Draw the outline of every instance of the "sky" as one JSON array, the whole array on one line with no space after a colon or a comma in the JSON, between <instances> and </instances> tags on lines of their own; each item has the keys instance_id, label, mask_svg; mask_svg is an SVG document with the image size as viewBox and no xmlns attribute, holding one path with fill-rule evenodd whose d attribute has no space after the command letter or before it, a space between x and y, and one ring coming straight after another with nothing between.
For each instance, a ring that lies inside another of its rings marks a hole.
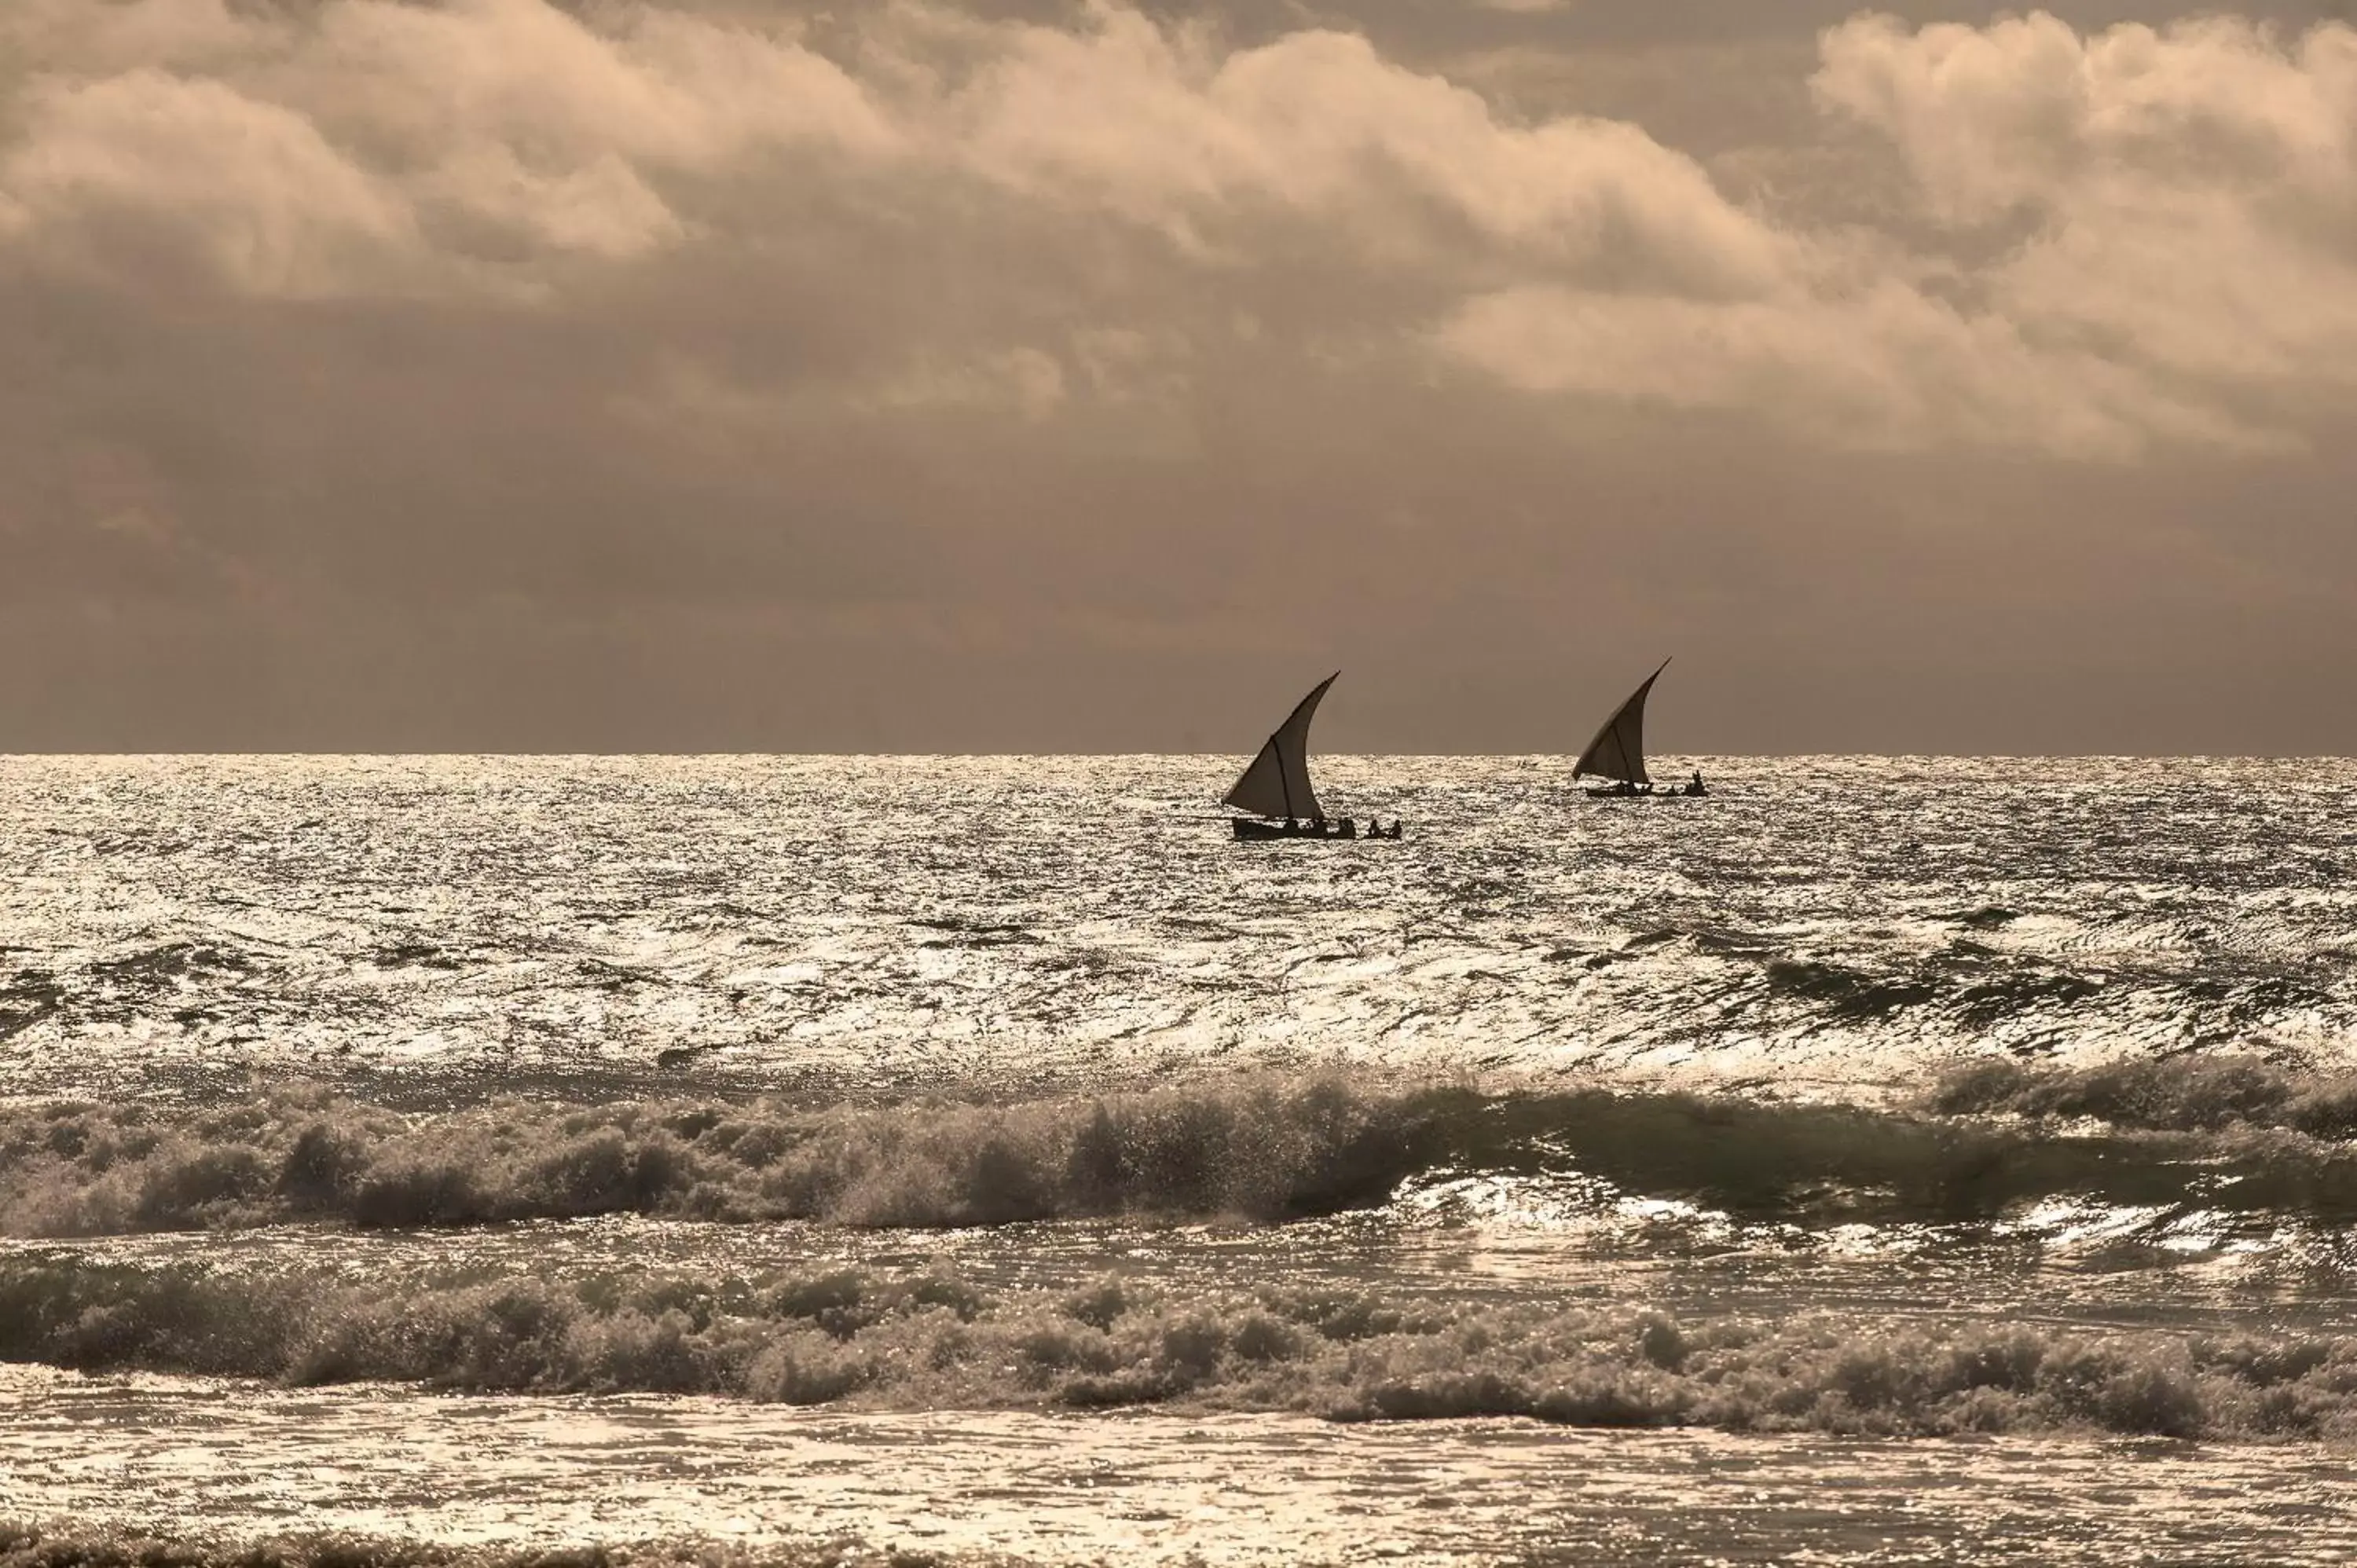
<instances>
[{"instance_id":1,"label":"sky","mask_svg":"<svg viewBox=\"0 0 2357 1568\"><path fill-rule=\"evenodd\" d=\"M2357 754L2357 6L2326 2L2199 13L2118 0L2026 13L1918 0L1874 12L1816 0L1372 0L806 5L778 0L5 0L0 6L0 751L1251 751L1308 687L1339 667L1317 744L1339 751L1569 753L1663 657L1650 739L1670 753Z\"/></svg>"}]
</instances>

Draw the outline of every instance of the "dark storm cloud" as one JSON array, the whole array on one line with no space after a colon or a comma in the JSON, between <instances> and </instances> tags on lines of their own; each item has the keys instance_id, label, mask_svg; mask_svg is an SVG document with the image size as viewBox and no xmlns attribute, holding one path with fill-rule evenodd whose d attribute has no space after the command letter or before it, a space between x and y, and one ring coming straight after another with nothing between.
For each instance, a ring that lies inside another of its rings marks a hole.
<instances>
[{"instance_id":1,"label":"dark storm cloud","mask_svg":"<svg viewBox=\"0 0 2357 1568\"><path fill-rule=\"evenodd\" d=\"M1797 5L1703 8L1385 5L1272 14L896 6L830 16L724 0L691 5L25 0L0 20L0 707L19 746L1234 747L1309 677L1346 663L1328 738L1361 747L1553 747L1664 650L1684 652L1663 739L1694 747L2346 748L2357 725L2333 684L2352 649L2345 436L2357 391L2357 33L2299 15L2136 26L2106 13L1846 18Z\"/></svg>"}]
</instances>

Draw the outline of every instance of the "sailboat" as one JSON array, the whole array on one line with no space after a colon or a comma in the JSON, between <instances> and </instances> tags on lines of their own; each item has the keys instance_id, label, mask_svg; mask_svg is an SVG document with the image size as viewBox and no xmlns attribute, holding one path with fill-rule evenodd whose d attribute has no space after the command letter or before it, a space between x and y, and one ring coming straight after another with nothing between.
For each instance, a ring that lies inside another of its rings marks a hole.
<instances>
[{"instance_id":1,"label":"sailboat","mask_svg":"<svg viewBox=\"0 0 2357 1568\"><path fill-rule=\"evenodd\" d=\"M1223 803L1254 815L1230 819L1235 837L1245 840L1288 838L1356 838L1359 834L1350 818L1329 824L1318 801L1307 768L1308 732L1319 703L1339 674L1339 671L1313 688L1266 741L1223 799ZM1396 822L1388 834L1382 833L1370 820L1368 836L1399 838L1402 827Z\"/></svg>"},{"instance_id":2,"label":"sailboat","mask_svg":"<svg viewBox=\"0 0 2357 1568\"><path fill-rule=\"evenodd\" d=\"M1670 798L1704 794L1698 772L1692 786L1656 789L1646 768L1642 740L1644 711L1649 693L1670 660L1666 659L1608 719L1580 756L1574 768L1574 778L1595 777L1618 781L1607 788L1589 788L1586 792L1590 799Z\"/></svg>"}]
</instances>

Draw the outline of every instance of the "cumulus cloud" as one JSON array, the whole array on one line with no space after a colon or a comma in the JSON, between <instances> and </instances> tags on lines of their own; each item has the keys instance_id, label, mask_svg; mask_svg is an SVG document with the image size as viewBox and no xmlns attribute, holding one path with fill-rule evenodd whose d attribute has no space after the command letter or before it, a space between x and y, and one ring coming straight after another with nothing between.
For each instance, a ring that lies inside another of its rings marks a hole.
<instances>
[{"instance_id":1,"label":"cumulus cloud","mask_svg":"<svg viewBox=\"0 0 2357 1568\"><path fill-rule=\"evenodd\" d=\"M178 243L233 289L279 297L468 288L545 300L573 263L643 265L684 249L811 242L806 225L898 223L911 246L978 205L1041 227L1036 267L1068 270L1049 222L1114 223L1165 248L1152 266L1099 256L1062 334L1127 326L1174 257L1212 293L1278 270L1324 269L1364 306L1332 333L1461 366L1533 393L1745 413L1816 442L1897 448L1982 444L2117 459L2168 441L2258 450L2297 440L2318 408L2341 406L2357 358L2357 30L2327 24L2292 39L2228 18L2082 34L2050 16L1920 28L1864 16L1825 32L1812 88L1831 128L1867 137L1903 168L1914 217L1890 232L1738 202L1696 162L1631 124L1570 113L1517 121L1472 90L1387 59L1361 36L1307 29L1251 48L1103 3L1060 25L985 22L911 5L886 11L826 54L797 25L745 23L646 4L572 14L541 0L331 0L311 11L243 11L216 0L27 0L6 27L26 59L0 160L0 227L16 245L103 265L135 235ZM879 341L862 391L870 406L991 402L1005 386L1042 417L1061 401L1066 366L988 337L964 343Z\"/></svg>"},{"instance_id":2,"label":"cumulus cloud","mask_svg":"<svg viewBox=\"0 0 2357 1568\"><path fill-rule=\"evenodd\" d=\"M104 266L109 247L125 237L124 222L150 225L198 252L234 285L255 292L296 296L346 289L382 275L382 260L414 241L412 212L326 141L310 120L281 105L250 98L215 81L178 77L143 68L94 81L41 86L27 105L31 131L0 165L18 234L64 229L81 242L82 260Z\"/></svg>"},{"instance_id":3,"label":"cumulus cloud","mask_svg":"<svg viewBox=\"0 0 2357 1568\"><path fill-rule=\"evenodd\" d=\"M446 5L420 6L382 0L329 0L276 70L257 75L360 142L374 144L392 160L426 160L449 148L500 145L523 157L565 167L612 156L677 169L710 169L762 148L815 144L872 149L888 142L889 133L861 88L840 69L791 40L651 6L629 8L604 29L541 0L452 0Z\"/></svg>"},{"instance_id":4,"label":"cumulus cloud","mask_svg":"<svg viewBox=\"0 0 2357 1568\"><path fill-rule=\"evenodd\" d=\"M1394 264L1410 265L1460 248L1487 264L1587 269L1637 265L1671 286L1712 295L1749 295L1771 285L1789 260L1790 242L1728 206L1698 166L1629 124L1572 118L1525 129L1501 124L1477 93L1384 61L1363 38L1324 31L1299 32L1269 46L1222 54L1200 38L1168 32L1134 13L1104 10L1083 34L1032 26L1011 31L1004 53L948 104L952 139L970 167L1044 200L1084 202L1191 240L1208 232L1221 241L1217 254L1248 263L1255 221L1278 217L1314 223Z\"/></svg>"},{"instance_id":5,"label":"cumulus cloud","mask_svg":"<svg viewBox=\"0 0 2357 1568\"><path fill-rule=\"evenodd\" d=\"M312 12L243 14L217 0L133 0L122 5L31 0L0 28L34 69L18 80L17 136L0 148L0 208L22 242L48 239L89 255L110 242L109 221L128 215L167 223L231 285L253 294L289 296L474 288L536 295L551 281L529 269L570 256L624 261L680 242L692 231L657 186L816 144L836 153L883 151L892 133L844 70L791 42L651 7L630 10L604 31L541 0L460 0L433 7L380 0L332 0Z\"/></svg>"},{"instance_id":6,"label":"cumulus cloud","mask_svg":"<svg viewBox=\"0 0 2357 1568\"><path fill-rule=\"evenodd\" d=\"M1467 724L1424 740L1475 745L1479 691L1675 620L1693 639L1851 670L1905 640L1944 650L1889 711L1919 715L1924 682L1977 701L1995 599L2052 634L2020 655L2184 656L2174 684L2255 676L2215 607L2226 585L2338 687L2349 651L2339 468L2357 397L2357 30L2212 18L2090 28L2044 15L1964 27L1862 16L1817 31L1824 6L1473 8L1343 0L1304 27L1259 6L704 0L6 0L0 4L0 456L16 480L0 499L0 717L36 707L82 745L79 704L142 690L198 744L212 683L337 719L350 691L381 691L422 743L506 744L518 715L679 714L664 744L767 743L695 714L823 714L838 742L1005 745L992 712L1041 714L1032 744L1095 744L1049 716L1132 710L1140 680L1182 693L1278 657L1318 667L1353 635L1394 659L1383 698ZM1489 711L1517 724L1558 698L1537 673ZM2018 746L2018 692L1993 711L1991 744ZM483 722L459 736L425 722L467 703ZM468 671L508 660L516 701ZM932 701L933 728L877 728ZM834 658L859 681L791 678ZM81 688L10 671L92 670Z\"/></svg>"},{"instance_id":7,"label":"cumulus cloud","mask_svg":"<svg viewBox=\"0 0 2357 1568\"><path fill-rule=\"evenodd\" d=\"M2245 427L2296 424L2303 406L2357 390L2357 28L2321 25L2289 44L2250 22L2208 17L2159 28L2128 24L2086 38L2040 14L1976 29L1945 25L1910 33L1887 18L1860 18L1827 34L1814 89L1824 105L1889 138L1911 174L1914 198L1932 221L1953 231L2014 221L2024 231L2019 242L1966 276L1986 316L2009 323L2054 359L2077 356L2127 373L2159 394L2173 391Z\"/></svg>"}]
</instances>

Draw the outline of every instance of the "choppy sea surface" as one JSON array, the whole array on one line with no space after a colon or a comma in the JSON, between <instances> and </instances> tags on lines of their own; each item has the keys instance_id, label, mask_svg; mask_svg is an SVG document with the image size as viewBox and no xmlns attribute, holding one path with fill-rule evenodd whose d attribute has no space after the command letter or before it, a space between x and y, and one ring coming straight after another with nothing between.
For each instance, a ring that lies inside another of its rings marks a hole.
<instances>
[{"instance_id":1,"label":"choppy sea surface","mask_svg":"<svg viewBox=\"0 0 2357 1568\"><path fill-rule=\"evenodd\" d=\"M0 1563L597 1562L1943 1563L2349 1562L2357 1548L2357 763L1706 757L1710 799L1589 802L1555 758L1320 758L1329 810L1406 820L1401 842L1237 843L1212 807L1235 758L6 757L0 773Z\"/></svg>"}]
</instances>

